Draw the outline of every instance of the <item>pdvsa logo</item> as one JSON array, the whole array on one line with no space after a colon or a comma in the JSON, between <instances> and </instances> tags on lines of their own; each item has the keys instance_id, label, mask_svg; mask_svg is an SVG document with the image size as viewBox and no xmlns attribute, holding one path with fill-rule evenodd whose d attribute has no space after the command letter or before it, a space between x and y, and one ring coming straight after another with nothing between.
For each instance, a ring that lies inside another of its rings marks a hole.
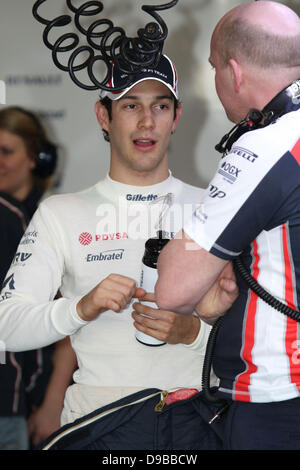
<instances>
[{"instance_id":1,"label":"pdvsa logo","mask_svg":"<svg viewBox=\"0 0 300 470\"><path fill-rule=\"evenodd\" d=\"M87 232L84 232L79 235L79 242L80 244L85 246L89 245L92 241L93 238L91 234Z\"/></svg>"},{"instance_id":2,"label":"pdvsa logo","mask_svg":"<svg viewBox=\"0 0 300 470\"><path fill-rule=\"evenodd\" d=\"M93 238L93 235L87 232L84 232L80 234L78 239L80 244L84 246L91 245L89 244L93 241L99 242L97 241L111 241L123 239L128 239L128 235L126 232L106 233L100 234L96 234Z\"/></svg>"}]
</instances>

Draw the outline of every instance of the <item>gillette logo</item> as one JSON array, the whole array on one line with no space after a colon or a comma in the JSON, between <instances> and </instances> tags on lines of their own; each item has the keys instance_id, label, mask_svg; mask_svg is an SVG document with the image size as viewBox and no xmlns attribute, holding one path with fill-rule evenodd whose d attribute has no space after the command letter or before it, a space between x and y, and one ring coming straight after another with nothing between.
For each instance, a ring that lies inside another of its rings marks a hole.
<instances>
[{"instance_id":1,"label":"gillette logo","mask_svg":"<svg viewBox=\"0 0 300 470\"><path fill-rule=\"evenodd\" d=\"M152 201L154 200L159 196L152 194L145 195L141 194L127 194L126 196L126 200L129 201L141 202L148 201Z\"/></svg>"},{"instance_id":2,"label":"gillette logo","mask_svg":"<svg viewBox=\"0 0 300 470\"><path fill-rule=\"evenodd\" d=\"M109 250L101 252L98 254L88 254L86 258L86 262L105 261L122 260L124 252L124 249L118 249L116 250Z\"/></svg>"}]
</instances>

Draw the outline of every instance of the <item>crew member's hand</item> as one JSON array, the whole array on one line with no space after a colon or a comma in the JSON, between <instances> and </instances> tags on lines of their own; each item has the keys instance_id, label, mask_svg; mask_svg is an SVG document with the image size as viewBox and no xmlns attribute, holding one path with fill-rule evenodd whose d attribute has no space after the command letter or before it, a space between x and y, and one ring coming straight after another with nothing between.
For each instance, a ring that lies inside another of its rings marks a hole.
<instances>
[{"instance_id":1,"label":"crew member's hand","mask_svg":"<svg viewBox=\"0 0 300 470\"><path fill-rule=\"evenodd\" d=\"M153 293L148 293L140 299L140 301L133 304L134 311L132 313L135 328L140 331L157 339L170 344L176 344L180 343L185 344L191 344L196 338L199 332L200 326L200 319L193 315L180 315L173 312L150 307L150 306L139 303L144 301L149 302L155 302L155 298Z\"/></svg>"},{"instance_id":2,"label":"crew member's hand","mask_svg":"<svg viewBox=\"0 0 300 470\"><path fill-rule=\"evenodd\" d=\"M224 315L238 297L239 292L233 268L230 261L225 267L214 284L197 305L195 308L200 318L204 320L207 323L212 324L220 317Z\"/></svg>"},{"instance_id":3,"label":"crew member's hand","mask_svg":"<svg viewBox=\"0 0 300 470\"><path fill-rule=\"evenodd\" d=\"M126 307L134 297L139 298L145 294L145 290L136 287L136 282L128 277L117 274L111 274L102 281L93 289L83 297L80 300L77 304L77 313L84 321L90 321L96 318L100 314L108 310L112 310L116 312L119 312Z\"/></svg>"}]
</instances>

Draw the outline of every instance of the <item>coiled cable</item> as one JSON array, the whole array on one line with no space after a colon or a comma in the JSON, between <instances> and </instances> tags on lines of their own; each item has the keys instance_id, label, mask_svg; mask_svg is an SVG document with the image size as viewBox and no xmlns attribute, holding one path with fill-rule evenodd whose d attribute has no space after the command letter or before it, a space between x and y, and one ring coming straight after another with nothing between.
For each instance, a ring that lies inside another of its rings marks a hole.
<instances>
[{"instance_id":1,"label":"coiled cable","mask_svg":"<svg viewBox=\"0 0 300 470\"><path fill-rule=\"evenodd\" d=\"M79 46L79 36L75 33L63 33L53 44L48 37L54 28L68 26L72 21L72 17L68 15L62 15L50 20L45 19L38 12L40 6L48 0L37 0L33 6L32 11L34 18L45 26L43 37L44 44L52 51L52 59L57 68L68 73L75 84L86 90L92 90L101 89L107 91L119 91L130 86L133 80L133 76L146 66L153 67L157 65L162 54L163 46L168 34L168 28L158 12L169 9L177 4L179 0L174 0L161 5L142 5L142 10L152 16L156 22L151 22L137 31L137 38L128 38L123 28L114 26L112 21L108 19L96 19L86 30L81 23L82 17L98 15L104 10L103 3L97 0L86 1L79 7L75 7L71 0L66 0L67 7L74 15L74 22L76 29L86 38L86 45ZM111 77L112 63L128 76L128 80L121 87L112 87L108 84ZM100 81L95 75L94 66L99 61L104 63L106 72ZM76 72L86 69L91 84L84 83L77 77ZM62 64L58 57L60 53L71 52L67 64ZM77 64L79 57L83 52L89 56L81 64Z\"/></svg>"},{"instance_id":2,"label":"coiled cable","mask_svg":"<svg viewBox=\"0 0 300 470\"><path fill-rule=\"evenodd\" d=\"M247 270L243 264L240 257L238 257L232 262L241 277L255 294L258 296L269 305L290 318L300 323L300 312L281 302L264 289L253 277ZM217 397L215 392L213 393L210 386L210 375L213 361L214 351L217 335L222 325L224 317L220 317L215 323L212 328L208 339L204 361L202 376L202 387L204 396L210 403L224 403L224 401Z\"/></svg>"},{"instance_id":3,"label":"coiled cable","mask_svg":"<svg viewBox=\"0 0 300 470\"><path fill-rule=\"evenodd\" d=\"M247 270L244 266L239 256L234 260L234 264L237 270L241 277L247 284L254 293L256 294L269 305L275 309L286 315L290 318L300 323L300 312L294 309L283 303L277 299L268 292L259 284L257 282Z\"/></svg>"}]
</instances>

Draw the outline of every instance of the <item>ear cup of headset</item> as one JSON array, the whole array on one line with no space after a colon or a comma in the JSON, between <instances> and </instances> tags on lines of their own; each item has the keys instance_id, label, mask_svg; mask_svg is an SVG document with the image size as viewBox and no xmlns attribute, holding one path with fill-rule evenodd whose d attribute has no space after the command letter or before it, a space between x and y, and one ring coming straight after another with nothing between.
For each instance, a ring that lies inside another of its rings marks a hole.
<instances>
[{"instance_id":1,"label":"ear cup of headset","mask_svg":"<svg viewBox=\"0 0 300 470\"><path fill-rule=\"evenodd\" d=\"M36 156L35 161L36 165L33 171L34 174L41 178L47 178L53 175L55 171L57 163L57 149L55 145L47 141L43 145Z\"/></svg>"},{"instance_id":2,"label":"ear cup of headset","mask_svg":"<svg viewBox=\"0 0 300 470\"><path fill-rule=\"evenodd\" d=\"M35 161L36 165L33 171L34 174L41 178L47 178L53 175L55 171L57 164L58 157L57 152L57 148L54 144L47 140L45 133L39 120L37 116L30 111L16 105L15 108L29 117L33 122L37 130L38 138L38 152L35 157Z\"/></svg>"}]
</instances>

